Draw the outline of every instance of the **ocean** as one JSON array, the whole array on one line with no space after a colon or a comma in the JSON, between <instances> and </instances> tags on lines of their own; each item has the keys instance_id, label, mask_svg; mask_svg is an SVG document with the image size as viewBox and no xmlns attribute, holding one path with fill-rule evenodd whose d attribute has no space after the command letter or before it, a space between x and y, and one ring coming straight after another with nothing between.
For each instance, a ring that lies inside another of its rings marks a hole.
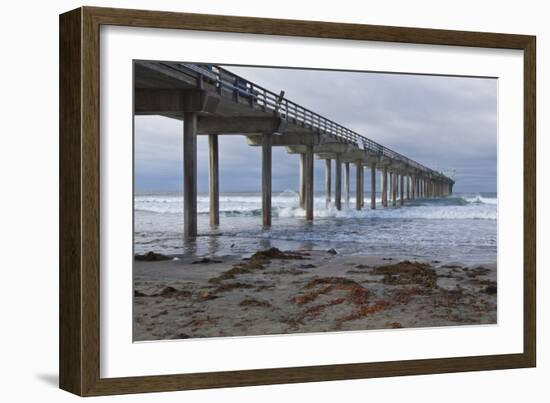
<instances>
[{"instance_id":1,"label":"ocean","mask_svg":"<svg viewBox=\"0 0 550 403\"><path fill-rule=\"evenodd\" d=\"M209 203L208 194L198 194L198 238L193 242L184 242L182 235L183 229L183 197L181 193L138 193L134 199L134 253L156 252L173 255L193 254L197 256L248 255L260 249L275 247L286 250L293 249L334 249L341 254L371 254L397 258L424 260L437 260L443 262L461 262L467 264L496 263L497 249L497 197L495 193L464 193L436 199L421 199L406 201L404 206L382 208L377 197L377 209L370 210L370 195L365 194L365 209L356 211L353 197L348 208L337 211L333 204L326 208L324 194L315 195L314 219L312 223L305 221L305 211L299 208L299 199L296 191L273 192L272 205L273 211L272 228L263 230L261 219L261 195L257 193L221 193L220 198L220 226L214 229L209 227Z\"/></svg>"}]
</instances>

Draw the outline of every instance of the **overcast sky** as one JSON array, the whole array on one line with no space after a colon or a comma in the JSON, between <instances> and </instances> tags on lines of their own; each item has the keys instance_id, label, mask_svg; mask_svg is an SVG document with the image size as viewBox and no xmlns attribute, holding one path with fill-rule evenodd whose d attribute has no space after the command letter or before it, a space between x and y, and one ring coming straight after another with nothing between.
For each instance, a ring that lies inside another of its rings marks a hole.
<instances>
[{"instance_id":1,"label":"overcast sky","mask_svg":"<svg viewBox=\"0 0 550 403\"><path fill-rule=\"evenodd\" d=\"M287 98L431 168L442 170L456 170L455 192L496 192L497 120L497 79L408 75L370 73L241 67L229 66L228 69L277 93L283 89ZM183 122L162 117L140 116L135 118L135 182L137 191L181 191L183 178L182 145ZM259 191L261 187L261 148L247 146L245 136L219 136L220 157L220 191ZM299 160L297 155L287 154L284 147L273 147L273 191L298 190ZM198 192L208 191L208 153L206 136L198 136ZM315 160L315 191L322 191L324 187L324 161ZM366 189L370 189L370 175L366 172ZM352 168L352 185L355 173Z\"/></svg>"}]
</instances>

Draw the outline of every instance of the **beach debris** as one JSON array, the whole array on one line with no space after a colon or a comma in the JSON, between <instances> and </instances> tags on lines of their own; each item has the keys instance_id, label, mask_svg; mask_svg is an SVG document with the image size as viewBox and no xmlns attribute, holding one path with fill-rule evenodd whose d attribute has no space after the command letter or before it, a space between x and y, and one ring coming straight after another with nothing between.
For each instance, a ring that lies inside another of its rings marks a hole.
<instances>
[{"instance_id":1,"label":"beach debris","mask_svg":"<svg viewBox=\"0 0 550 403\"><path fill-rule=\"evenodd\" d=\"M262 292L266 290L271 290L275 288L275 285L273 284L263 284L265 285L260 285L256 287L254 291L257 292Z\"/></svg>"},{"instance_id":2,"label":"beach debris","mask_svg":"<svg viewBox=\"0 0 550 403\"><path fill-rule=\"evenodd\" d=\"M299 265L299 268L306 269L312 268L316 268L317 266L313 264L303 264Z\"/></svg>"},{"instance_id":3,"label":"beach debris","mask_svg":"<svg viewBox=\"0 0 550 403\"><path fill-rule=\"evenodd\" d=\"M486 294L493 295L497 294L497 287L496 282L495 284L486 286L483 290Z\"/></svg>"},{"instance_id":4,"label":"beach debris","mask_svg":"<svg viewBox=\"0 0 550 403\"><path fill-rule=\"evenodd\" d=\"M200 264L217 263L222 263L222 261L221 260L217 260L206 257L204 257L196 261L193 261L192 264Z\"/></svg>"},{"instance_id":5,"label":"beach debris","mask_svg":"<svg viewBox=\"0 0 550 403\"><path fill-rule=\"evenodd\" d=\"M302 305L307 304L317 299L319 296L330 293L334 291L343 291L347 293L346 301L356 305L360 305L366 303L369 295L369 290L353 280L341 277L326 277L322 278L316 278L308 282L304 288L302 294L293 297L289 300L298 305Z\"/></svg>"},{"instance_id":6,"label":"beach debris","mask_svg":"<svg viewBox=\"0 0 550 403\"><path fill-rule=\"evenodd\" d=\"M220 283L219 286L212 291L212 295L217 293L231 291L237 289L247 289L252 288L255 286L249 284L238 282L234 282L230 283Z\"/></svg>"},{"instance_id":7,"label":"beach debris","mask_svg":"<svg viewBox=\"0 0 550 403\"><path fill-rule=\"evenodd\" d=\"M248 273L254 270L260 270L265 269L265 266L272 262L270 261L275 259L288 260L299 260L304 259L304 255L294 252L284 252L276 248L270 248L270 249L259 251L255 253L249 258L243 258L242 261L236 264L230 269L213 278L209 279L209 283L218 283L223 280L230 279L234 279L236 275L241 274Z\"/></svg>"},{"instance_id":8,"label":"beach debris","mask_svg":"<svg viewBox=\"0 0 550 403\"><path fill-rule=\"evenodd\" d=\"M175 339L188 339L192 337L185 333L180 333L176 335Z\"/></svg>"},{"instance_id":9,"label":"beach debris","mask_svg":"<svg viewBox=\"0 0 550 403\"><path fill-rule=\"evenodd\" d=\"M487 268L482 266L479 266L472 269L468 269L466 272L467 277L473 278L474 277L488 275L486 274L490 273L490 269Z\"/></svg>"},{"instance_id":10,"label":"beach debris","mask_svg":"<svg viewBox=\"0 0 550 403\"><path fill-rule=\"evenodd\" d=\"M212 300L220 297L216 295L215 296L214 292L206 290L204 290L200 292L199 291L198 298L201 301L205 301Z\"/></svg>"},{"instance_id":11,"label":"beach debris","mask_svg":"<svg viewBox=\"0 0 550 403\"><path fill-rule=\"evenodd\" d=\"M171 260L171 258L165 255L151 251L142 255L138 254L135 255L135 260L138 261L145 261L149 262L156 261L160 261Z\"/></svg>"},{"instance_id":12,"label":"beach debris","mask_svg":"<svg viewBox=\"0 0 550 403\"><path fill-rule=\"evenodd\" d=\"M462 304L464 304L468 296L464 288L458 286L454 289L449 290L447 289L439 289L433 296L431 306L433 308L444 308L453 309ZM468 302L471 304L471 301Z\"/></svg>"},{"instance_id":13,"label":"beach debris","mask_svg":"<svg viewBox=\"0 0 550 403\"><path fill-rule=\"evenodd\" d=\"M359 269L363 269L370 268L371 266L363 264L358 264L354 266Z\"/></svg>"},{"instance_id":14,"label":"beach debris","mask_svg":"<svg viewBox=\"0 0 550 403\"><path fill-rule=\"evenodd\" d=\"M154 315L151 315L151 318L156 318L161 316L169 314L167 310L163 310Z\"/></svg>"},{"instance_id":15,"label":"beach debris","mask_svg":"<svg viewBox=\"0 0 550 403\"><path fill-rule=\"evenodd\" d=\"M376 275L384 275L382 283L386 284L395 285L414 284L421 285L428 288L434 288L437 284L437 275L434 269L427 264L405 260L394 264L376 267L371 270L371 274Z\"/></svg>"},{"instance_id":16,"label":"beach debris","mask_svg":"<svg viewBox=\"0 0 550 403\"><path fill-rule=\"evenodd\" d=\"M319 316L326 308L341 304L345 302L346 298L341 297L339 298L335 298L327 302L327 303L315 305L308 308L305 311L306 316L313 317Z\"/></svg>"},{"instance_id":17,"label":"beach debris","mask_svg":"<svg viewBox=\"0 0 550 403\"><path fill-rule=\"evenodd\" d=\"M159 296L165 298L183 298L191 296L193 294L189 291L185 290L179 290L171 286L166 286L157 294L152 296Z\"/></svg>"},{"instance_id":18,"label":"beach debris","mask_svg":"<svg viewBox=\"0 0 550 403\"><path fill-rule=\"evenodd\" d=\"M338 298L334 298L325 303L318 304L309 306L303 311L299 314L290 316L283 319L282 318L282 322L288 325L295 330L297 329L299 325L305 325L305 321L314 319L320 316L328 308L336 306L341 304L345 302L347 298L340 297Z\"/></svg>"},{"instance_id":19,"label":"beach debris","mask_svg":"<svg viewBox=\"0 0 550 403\"><path fill-rule=\"evenodd\" d=\"M458 269L462 268L462 266L458 264L450 263L449 264L445 264L439 267L443 268L454 269ZM467 270L467 268L463 268L463 270Z\"/></svg>"},{"instance_id":20,"label":"beach debris","mask_svg":"<svg viewBox=\"0 0 550 403\"><path fill-rule=\"evenodd\" d=\"M332 255L335 255L339 253L333 248L331 248L326 251L326 252Z\"/></svg>"},{"instance_id":21,"label":"beach debris","mask_svg":"<svg viewBox=\"0 0 550 403\"><path fill-rule=\"evenodd\" d=\"M183 298L191 296L193 294L189 291L185 290L179 290L171 286L166 286L158 292L150 294L146 294L139 290L134 290L134 297L152 297L173 298Z\"/></svg>"},{"instance_id":22,"label":"beach debris","mask_svg":"<svg viewBox=\"0 0 550 403\"><path fill-rule=\"evenodd\" d=\"M185 328L187 327L191 327L192 332L196 332L201 327L206 324L211 325L216 325L218 321L220 318L220 316L211 316L208 314L204 315L200 315L197 317L193 316L193 318L188 322L182 325L181 327ZM196 337L198 336L193 336Z\"/></svg>"},{"instance_id":23,"label":"beach debris","mask_svg":"<svg viewBox=\"0 0 550 403\"><path fill-rule=\"evenodd\" d=\"M389 322L384 325L388 328L394 329L398 329L403 328L403 325L401 323L397 322Z\"/></svg>"},{"instance_id":24,"label":"beach debris","mask_svg":"<svg viewBox=\"0 0 550 403\"><path fill-rule=\"evenodd\" d=\"M175 296L178 292L178 290L173 287L169 286L163 288L159 294L158 292L158 296L165 297L171 297Z\"/></svg>"},{"instance_id":25,"label":"beach debris","mask_svg":"<svg viewBox=\"0 0 550 403\"><path fill-rule=\"evenodd\" d=\"M410 286L406 286L402 287L399 287L389 290L389 299L397 305L406 305L415 299L421 296L425 296L430 294L431 290L424 288L426 287Z\"/></svg>"},{"instance_id":26,"label":"beach debris","mask_svg":"<svg viewBox=\"0 0 550 403\"><path fill-rule=\"evenodd\" d=\"M308 271L301 270L294 268L284 268L284 267L274 272L269 272L271 273L284 274L289 274L294 276L306 274L307 272Z\"/></svg>"},{"instance_id":27,"label":"beach debris","mask_svg":"<svg viewBox=\"0 0 550 403\"><path fill-rule=\"evenodd\" d=\"M271 303L265 301L252 298L248 298L243 300L239 303L239 306L244 307L254 306L255 307L264 307L268 308L272 307Z\"/></svg>"},{"instance_id":28,"label":"beach debris","mask_svg":"<svg viewBox=\"0 0 550 403\"><path fill-rule=\"evenodd\" d=\"M277 248L273 247L266 250L259 251L255 253L251 256L250 260L265 259L302 259L305 257L301 254L296 252L289 251L283 252Z\"/></svg>"},{"instance_id":29,"label":"beach debris","mask_svg":"<svg viewBox=\"0 0 550 403\"><path fill-rule=\"evenodd\" d=\"M391 302L384 300L379 300L368 306L362 306L355 310L350 314L340 318L335 321L335 328L337 329L341 327L344 322L351 321L367 317L376 313L383 310L387 309L392 306Z\"/></svg>"}]
</instances>

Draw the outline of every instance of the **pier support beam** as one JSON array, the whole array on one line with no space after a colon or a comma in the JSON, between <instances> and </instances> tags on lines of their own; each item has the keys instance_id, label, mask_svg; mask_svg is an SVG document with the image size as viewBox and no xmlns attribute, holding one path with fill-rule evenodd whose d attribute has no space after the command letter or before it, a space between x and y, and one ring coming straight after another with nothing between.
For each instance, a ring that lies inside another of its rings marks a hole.
<instances>
[{"instance_id":1,"label":"pier support beam","mask_svg":"<svg viewBox=\"0 0 550 403\"><path fill-rule=\"evenodd\" d=\"M408 176L407 174L407 179L406 196L406 200L410 200L411 194L411 178L410 173Z\"/></svg>"},{"instance_id":2,"label":"pier support beam","mask_svg":"<svg viewBox=\"0 0 550 403\"><path fill-rule=\"evenodd\" d=\"M305 155L305 162L304 166L305 170L305 200L306 220L311 221L313 220L314 200L314 172L313 145L307 145Z\"/></svg>"},{"instance_id":3,"label":"pier support beam","mask_svg":"<svg viewBox=\"0 0 550 403\"><path fill-rule=\"evenodd\" d=\"M426 179L424 179L424 197L428 198L431 196L428 193L428 180Z\"/></svg>"},{"instance_id":4,"label":"pier support beam","mask_svg":"<svg viewBox=\"0 0 550 403\"><path fill-rule=\"evenodd\" d=\"M299 154L300 158L300 171L299 192L299 204L300 208L305 209L305 156L304 152Z\"/></svg>"},{"instance_id":5,"label":"pier support beam","mask_svg":"<svg viewBox=\"0 0 550 403\"><path fill-rule=\"evenodd\" d=\"M272 186L272 133L264 133L262 140L262 211L263 227L271 227L272 210L271 212Z\"/></svg>"},{"instance_id":6,"label":"pier support beam","mask_svg":"<svg viewBox=\"0 0 550 403\"><path fill-rule=\"evenodd\" d=\"M331 159L326 158L328 159L325 159L325 202L326 208L329 208L331 201Z\"/></svg>"},{"instance_id":7,"label":"pier support beam","mask_svg":"<svg viewBox=\"0 0 550 403\"><path fill-rule=\"evenodd\" d=\"M396 173L392 173L391 175L392 179L392 206L394 206L394 208L397 204L397 175Z\"/></svg>"},{"instance_id":8,"label":"pier support beam","mask_svg":"<svg viewBox=\"0 0 550 403\"><path fill-rule=\"evenodd\" d=\"M370 208L375 210L376 206L376 162L371 162L371 197Z\"/></svg>"},{"instance_id":9,"label":"pier support beam","mask_svg":"<svg viewBox=\"0 0 550 403\"><path fill-rule=\"evenodd\" d=\"M209 152L209 196L210 226L219 226L219 163L218 138L218 134L208 134Z\"/></svg>"},{"instance_id":10,"label":"pier support beam","mask_svg":"<svg viewBox=\"0 0 550 403\"><path fill-rule=\"evenodd\" d=\"M389 196L388 194L389 200L389 202L391 202L393 193L393 172L390 171L388 174L388 188Z\"/></svg>"},{"instance_id":11,"label":"pier support beam","mask_svg":"<svg viewBox=\"0 0 550 403\"><path fill-rule=\"evenodd\" d=\"M364 208L365 205L364 200L365 180L364 169L365 168L363 164L361 162L361 181L360 194L361 208Z\"/></svg>"},{"instance_id":12,"label":"pier support beam","mask_svg":"<svg viewBox=\"0 0 550 403\"><path fill-rule=\"evenodd\" d=\"M344 177L345 197L345 204L346 208L349 208L350 194L350 167L349 162L345 162Z\"/></svg>"},{"instance_id":13,"label":"pier support beam","mask_svg":"<svg viewBox=\"0 0 550 403\"><path fill-rule=\"evenodd\" d=\"M400 186L399 184L400 192L400 205L404 205L404 175L402 174L400 174Z\"/></svg>"},{"instance_id":14,"label":"pier support beam","mask_svg":"<svg viewBox=\"0 0 550 403\"><path fill-rule=\"evenodd\" d=\"M341 154L336 152L335 161L335 205L337 210L341 210L342 206L341 204L342 184L342 171Z\"/></svg>"},{"instance_id":15,"label":"pier support beam","mask_svg":"<svg viewBox=\"0 0 550 403\"><path fill-rule=\"evenodd\" d=\"M356 161L356 209L361 211L362 207L362 192L363 194L362 185L362 177L363 169L362 164L360 160Z\"/></svg>"},{"instance_id":16,"label":"pier support beam","mask_svg":"<svg viewBox=\"0 0 550 403\"><path fill-rule=\"evenodd\" d=\"M194 239L197 235L197 114L193 112L184 112L183 144L184 182L184 239Z\"/></svg>"},{"instance_id":17,"label":"pier support beam","mask_svg":"<svg viewBox=\"0 0 550 403\"><path fill-rule=\"evenodd\" d=\"M388 191L387 176L387 167L383 165L382 172L382 179L381 183L382 187L382 204L383 208L388 206L388 194L387 189Z\"/></svg>"}]
</instances>

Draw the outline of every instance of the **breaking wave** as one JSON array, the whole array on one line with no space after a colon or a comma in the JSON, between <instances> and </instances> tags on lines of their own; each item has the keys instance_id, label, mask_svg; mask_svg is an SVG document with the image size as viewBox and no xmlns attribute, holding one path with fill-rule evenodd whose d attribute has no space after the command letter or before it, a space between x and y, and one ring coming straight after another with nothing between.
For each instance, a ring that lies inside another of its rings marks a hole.
<instances>
[{"instance_id":1,"label":"breaking wave","mask_svg":"<svg viewBox=\"0 0 550 403\"><path fill-rule=\"evenodd\" d=\"M495 220L497 216L497 198L478 195L464 195L433 199L420 199L412 201L407 201L404 207L399 206L399 201L397 207L382 208L380 198L376 199L377 207L374 211L369 208L370 196L365 196L365 208L361 210L355 210L354 196L350 201L348 206L339 211L332 202L327 208L324 195L316 195L314 202L314 213L316 217L396 219L433 219L442 220L465 219L474 219ZM242 194L221 194L220 199L220 214L227 217L250 216L261 216L261 194ZM183 197L179 195L136 195L134 202L135 211L158 214L183 214ZM299 195L290 189L272 196L273 216L278 217L305 217L305 211L299 207ZM197 202L198 215L204 215L209 213L209 200L208 195L199 195Z\"/></svg>"}]
</instances>

